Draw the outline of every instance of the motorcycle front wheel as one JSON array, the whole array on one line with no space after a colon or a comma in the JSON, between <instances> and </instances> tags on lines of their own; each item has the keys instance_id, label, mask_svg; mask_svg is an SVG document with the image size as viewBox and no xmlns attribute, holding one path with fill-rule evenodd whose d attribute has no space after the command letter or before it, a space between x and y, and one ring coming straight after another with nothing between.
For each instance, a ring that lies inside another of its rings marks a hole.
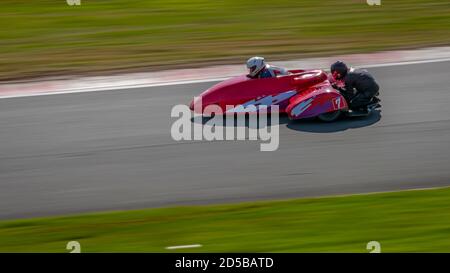
<instances>
[{"instance_id":1,"label":"motorcycle front wheel","mask_svg":"<svg viewBox=\"0 0 450 273\"><path fill-rule=\"evenodd\" d=\"M332 122L339 118L340 114L341 116L341 112L342 111L338 110L336 111L335 111L324 113L318 116L319 120L320 120L324 122Z\"/></svg>"}]
</instances>

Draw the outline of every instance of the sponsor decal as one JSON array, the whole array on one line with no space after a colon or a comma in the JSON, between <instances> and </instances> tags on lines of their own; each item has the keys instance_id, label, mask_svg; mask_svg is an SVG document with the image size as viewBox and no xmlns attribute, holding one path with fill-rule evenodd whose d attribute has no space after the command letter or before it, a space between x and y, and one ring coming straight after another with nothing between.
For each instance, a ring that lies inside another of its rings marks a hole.
<instances>
[{"instance_id":1,"label":"sponsor decal","mask_svg":"<svg viewBox=\"0 0 450 273\"><path fill-rule=\"evenodd\" d=\"M274 96L271 95L260 98L254 99L232 108L226 111L226 113L242 113L251 112L255 111L253 106L255 106L257 110L262 110L266 109L270 106L277 105L284 101L288 99L297 93L295 90L290 90L292 91L287 91Z\"/></svg>"},{"instance_id":2,"label":"sponsor decal","mask_svg":"<svg viewBox=\"0 0 450 273\"><path fill-rule=\"evenodd\" d=\"M295 117L297 117L303 113L305 111L312 105L312 100L313 102L314 98L311 98L307 100L302 102L296 106L291 110L291 115Z\"/></svg>"}]
</instances>

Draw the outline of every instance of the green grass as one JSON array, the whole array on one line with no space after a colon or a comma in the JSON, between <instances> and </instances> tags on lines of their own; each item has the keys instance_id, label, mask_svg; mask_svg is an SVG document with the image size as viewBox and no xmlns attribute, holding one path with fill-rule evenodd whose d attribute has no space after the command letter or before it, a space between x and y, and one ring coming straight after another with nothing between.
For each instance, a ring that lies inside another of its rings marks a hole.
<instances>
[{"instance_id":1,"label":"green grass","mask_svg":"<svg viewBox=\"0 0 450 273\"><path fill-rule=\"evenodd\" d=\"M381 252L450 252L450 188L441 189L335 197L314 198L282 201L254 202L226 205L180 207L90 214L74 216L36 219L6 221L0 222L0 252L66 252L65 247L68 241L75 240L81 242L82 252L167 252L166 246L193 244L202 244L203 248L196 248L182 251L221 252L366 252L366 243L373 240L381 242Z\"/></svg>"},{"instance_id":2,"label":"green grass","mask_svg":"<svg viewBox=\"0 0 450 273\"><path fill-rule=\"evenodd\" d=\"M438 45L450 44L450 2L446 0L382 0L382 6L368 6L365 0L262 0L252 1L230 0L82 0L82 6L68 6L65 0L1 0L0 8L0 80L67 74L92 74L180 67L188 67L221 63L242 63L250 56L263 55L271 59L280 59L309 56Z\"/></svg>"}]
</instances>

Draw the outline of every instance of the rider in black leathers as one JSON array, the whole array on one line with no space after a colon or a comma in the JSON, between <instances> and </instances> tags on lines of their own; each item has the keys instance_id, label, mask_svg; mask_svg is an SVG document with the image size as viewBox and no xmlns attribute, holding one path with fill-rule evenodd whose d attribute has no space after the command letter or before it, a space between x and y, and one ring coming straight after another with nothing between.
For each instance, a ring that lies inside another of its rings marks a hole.
<instances>
[{"instance_id":1,"label":"rider in black leathers","mask_svg":"<svg viewBox=\"0 0 450 273\"><path fill-rule=\"evenodd\" d=\"M344 82L344 88L333 85L333 87L339 90L348 102L351 109L360 109L370 104L370 103L379 102L378 98L375 97L379 94L379 86L376 82L374 78L369 74L367 70L361 69L349 69L345 63L341 61L338 61L331 65L331 72L334 79Z\"/></svg>"}]
</instances>

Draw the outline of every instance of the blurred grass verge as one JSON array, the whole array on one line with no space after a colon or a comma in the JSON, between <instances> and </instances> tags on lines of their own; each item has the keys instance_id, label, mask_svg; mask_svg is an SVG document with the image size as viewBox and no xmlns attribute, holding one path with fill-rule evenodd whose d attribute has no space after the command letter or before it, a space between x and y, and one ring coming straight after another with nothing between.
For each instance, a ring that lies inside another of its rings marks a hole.
<instances>
[{"instance_id":1,"label":"blurred grass verge","mask_svg":"<svg viewBox=\"0 0 450 273\"><path fill-rule=\"evenodd\" d=\"M61 217L6 221L0 222L0 252L67 252L65 248L68 241L76 240L80 242L82 252L172 252L176 251L199 252L367 252L366 243L374 240L380 242L382 252L450 252L450 188L334 197L313 198L279 201L251 202L237 204L179 207L90 214ZM167 246L187 245L200 244L204 247L180 250L166 250Z\"/></svg>"},{"instance_id":2,"label":"blurred grass verge","mask_svg":"<svg viewBox=\"0 0 450 273\"><path fill-rule=\"evenodd\" d=\"M437 45L448 45L450 41L450 2L446 0L396 0L382 1L380 6L369 6L365 0L294 0L260 0L256 1L224 0L154 0L150 1L132 0L81 0L81 6L68 6L65 0L3 0L0 5L0 66L0 81L44 76L102 74L185 67L194 67L214 64L233 63L242 63L250 56L263 55L271 59L301 58L307 56L331 55L341 53L356 53L390 49L398 49Z\"/></svg>"}]
</instances>

